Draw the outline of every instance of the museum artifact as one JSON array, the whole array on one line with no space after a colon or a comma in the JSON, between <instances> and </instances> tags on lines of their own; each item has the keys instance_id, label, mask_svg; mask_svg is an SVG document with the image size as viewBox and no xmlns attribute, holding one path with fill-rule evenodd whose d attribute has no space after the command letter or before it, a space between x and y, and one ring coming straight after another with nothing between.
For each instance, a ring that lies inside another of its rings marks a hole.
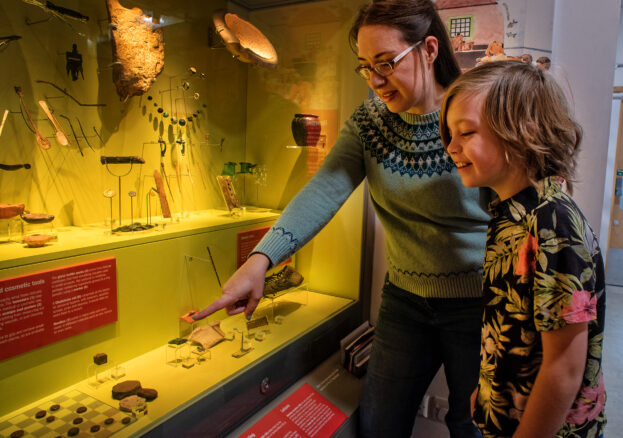
<instances>
[{"instance_id":1,"label":"museum artifact","mask_svg":"<svg viewBox=\"0 0 623 438\"><path fill-rule=\"evenodd\" d=\"M77 44L73 43L71 51L66 52L66 71L68 75L71 75L72 80L76 82L79 78L79 75L81 75L84 81L84 76L82 64L82 55L78 52L77 48Z\"/></svg>"},{"instance_id":2,"label":"museum artifact","mask_svg":"<svg viewBox=\"0 0 623 438\"><path fill-rule=\"evenodd\" d=\"M0 219L9 219L19 215L24 212L25 204L6 204L0 203Z\"/></svg>"},{"instance_id":3,"label":"museum artifact","mask_svg":"<svg viewBox=\"0 0 623 438\"><path fill-rule=\"evenodd\" d=\"M157 142L160 147L160 168L162 177L167 186L170 195L173 200L173 195L168 179L166 172L164 161L165 153L166 155L167 145L166 141L160 136Z\"/></svg>"},{"instance_id":4,"label":"museum artifact","mask_svg":"<svg viewBox=\"0 0 623 438\"><path fill-rule=\"evenodd\" d=\"M15 35L8 35L10 36L6 36L0 37L0 50L6 47L10 42L18 40L22 38L21 36Z\"/></svg>"},{"instance_id":5,"label":"museum artifact","mask_svg":"<svg viewBox=\"0 0 623 438\"><path fill-rule=\"evenodd\" d=\"M34 234L28 235L23 237L23 241L28 247L35 248L43 247L46 243L55 238L54 236L46 234Z\"/></svg>"},{"instance_id":6,"label":"museum artifact","mask_svg":"<svg viewBox=\"0 0 623 438\"><path fill-rule=\"evenodd\" d=\"M100 159L101 164L105 165L110 164L132 164L136 163L140 164L144 164L145 162L143 158L136 156L101 156Z\"/></svg>"},{"instance_id":7,"label":"museum artifact","mask_svg":"<svg viewBox=\"0 0 623 438\"><path fill-rule=\"evenodd\" d=\"M223 170L221 171L221 175L225 176L229 176L231 177L235 176L236 172L236 163L230 161L223 164Z\"/></svg>"},{"instance_id":8,"label":"museum artifact","mask_svg":"<svg viewBox=\"0 0 623 438\"><path fill-rule=\"evenodd\" d=\"M113 79L119 96L124 100L129 97L141 95L148 91L164 67L164 50L163 31L159 23L155 22L155 18L146 17L140 8L125 9L117 0L106 0L112 35L113 61Z\"/></svg>"},{"instance_id":9,"label":"museum artifact","mask_svg":"<svg viewBox=\"0 0 623 438\"><path fill-rule=\"evenodd\" d=\"M93 358L94 364L99 365L101 365L107 363L107 354L105 353L98 353L93 356Z\"/></svg>"},{"instance_id":10,"label":"museum artifact","mask_svg":"<svg viewBox=\"0 0 623 438\"><path fill-rule=\"evenodd\" d=\"M41 99L38 103L42 108L53 126L56 132L55 133L56 138L59 144L66 146L69 144L68 138L67 137L59 123L53 115L49 109L46 102Z\"/></svg>"},{"instance_id":11,"label":"museum artifact","mask_svg":"<svg viewBox=\"0 0 623 438\"><path fill-rule=\"evenodd\" d=\"M221 189L222 194L228 209L231 213L235 208L242 208L233 186L231 176L226 176L218 175L217 180Z\"/></svg>"},{"instance_id":12,"label":"museum artifact","mask_svg":"<svg viewBox=\"0 0 623 438\"><path fill-rule=\"evenodd\" d=\"M69 431L75 428L74 435L107 437L136 420L130 416L113 407L77 390L71 391L58 395L52 401L47 401L31 408L23 409L16 415L0 423L1 430L7 432L1 436L48 436L52 437L69 435ZM73 422L77 417L82 420L77 427ZM39 413L40 418L36 415L43 410L43 417Z\"/></svg>"},{"instance_id":13,"label":"museum artifact","mask_svg":"<svg viewBox=\"0 0 623 438\"><path fill-rule=\"evenodd\" d=\"M278 56L276 51L270 42L259 29L249 22L241 18L236 14L221 9L213 12L213 22L217 32L223 40L226 47L234 57L244 62L253 64L270 69L275 69L278 64Z\"/></svg>"},{"instance_id":14,"label":"museum artifact","mask_svg":"<svg viewBox=\"0 0 623 438\"><path fill-rule=\"evenodd\" d=\"M0 135L1 137L2 133L7 117L9 113L9 111L10 110L6 109L3 114L2 120L0 123Z\"/></svg>"},{"instance_id":15,"label":"museum artifact","mask_svg":"<svg viewBox=\"0 0 623 438\"><path fill-rule=\"evenodd\" d=\"M37 80L34 82L47 84L53 87L67 96L80 106L92 106L103 107L107 105L104 103L86 104L79 101L72 95L67 92L66 89L60 87L52 82L40 80Z\"/></svg>"},{"instance_id":16,"label":"museum artifact","mask_svg":"<svg viewBox=\"0 0 623 438\"><path fill-rule=\"evenodd\" d=\"M23 164L11 164L13 165L5 164L0 164L0 170L11 171L13 171L18 170L23 168L26 169L30 169L31 165L27 163Z\"/></svg>"},{"instance_id":17,"label":"museum artifact","mask_svg":"<svg viewBox=\"0 0 623 438\"><path fill-rule=\"evenodd\" d=\"M65 118L67 121L69 125L75 140L81 156L84 156L83 152L81 147L77 136L69 117L66 116L62 114L61 114L58 116Z\"/></svg>"},{"instance_id":18,"label":"museum artifact","mask_svg":"<svg viewBox=\"0 0 623 438\"><path fill-rule=\"evenodd\" d=\"M278 272L267 277L264 284L264 296L268 296L287 289L300 285L303 281L304 277L290 265L286 265Z\"/></svg>"},{"instance_id":19,"label":"museum artifact","mask_svg":"<svg viewBox=\"0 0 623 438\"><path fill-rule=\"evenodd\" d=\"M213 321L205 325L198 327L192 331L188 338L191 341L200 344L204 349L208 349L225 339L225 334L220 327L220 321Z\"/></svg>"},{"instance_id":20,"label":"museum artifact","mask_svg":"<svg viewBox=\"0 0 623 438\"><path fill-rule=\"evenodd\" d=\"M238 358L242 357L248 353L253 350L253 348L248 340L245 340L245 336L243 332L235 328L233 329L238 332L239 332L241 336L241 340L240 349L232 353L232 357L237 358Z\"/></svg>"},{"instance_id":21,"label":"museum artifact","mask_svg":"<svg viewBox=\"0 0 623 438\"><path fill-rule=\"evenodd\" d=\"M84 139L91 150L94 151L94 149L90 143L85 133L82 125L80 121L80 119L76 118L76 119L78 122L79 127L82 134L83 139Z\"/></svg>"},{"instance_id":22,"label":"museum artifact","mask_svg":"<svg viewBox=\"0 0 623 438\"><path fill-rule=\"evenodd\" d=\"M317 115L311 114L295 114L291 124L291 128L294 139L298 146L315 146L319 140L321 128L321 124Z\"/></svg>"},{"instance_id":23,"label":"museum artifact","mask_svg":"<svg viewBox=\"0 0 623 438\"><path fill-rule=\"evenodd\" d=\"M158 170L154 170L154 177L161 206L162 214L164 218L171 218L171 214L168 202L167 200L164 186L160 172Z\"/></svg>"},{"instance_id":24,"label":"museum artifact","mask_svg":"<svg viewBox=\"0 0 623 438\"><path fill-rule=\"evenodd\" d=\"M146 408L146 399L137 395L131 395L126 397L125 397L120 400L119 405L121 411L131 412L135 413L144 411Z\"/></svg>"},{"instance_id":25,"label":"museum artifact","mask_svg":"<svg viewBox=\"0 0 623 438\"><path fill-rule=\"evenodd\" d=\"M25 210L20 216L23 221L30 224L37 224L48 223L54 220L55 216L43 213L31 213Z\"/></svg>"},{"instance_id":26,"label":"museum artifact","mask_svg":"<svg viewBox=\"0 0 623 438\"><path fill-rule=\"evenodd\" d=\"M156 389L148 388L140 388L137 393L138 396L144 398L147 402L152 401L157 398L158 394L157 390Z\"/></svg>"},{"instance_id":27,"label":"museum artifact","mask_svg":"<svg viewBox=\"0 0 623 438\"><path fill-rule=\"evenodd\" d=\"M116 400L120 400L124 398L132 395L136 395L141 386L140 382L135 380L127 380L117 384L113 386L112 391L112 398Z\"/></svg>"},{"instance_id":28,"label":"museum artifact","mask_svg":"<svg viewBox=\"0 0 623 438\"><path fill-rule=\"evenodd\" d=\"M18 95L20 99L21 106L23 109L30 123L32 131L36 134L37 138L37 142L40 147L45 150L50 149L51 145L50 141L44 136L40 133L29 112L25 104L23 96L22 88L19 86L15 86L14 89Z\"/></svg>"},{"instance_id":29,"label":"museum artifact","mask_svg":"<svg viewBox=\"0 0 623 438\"><path fill-rule=\"evenodd\" d=\"M37 6L41 8L45 11L50 13L54 16L64 21L68 18L74 20L82 22L88 21L89 17L84 15L77 11L56 5L48 0L44 1L34 0L23 0L25 3Z\"/></svg>"}]
</instances>

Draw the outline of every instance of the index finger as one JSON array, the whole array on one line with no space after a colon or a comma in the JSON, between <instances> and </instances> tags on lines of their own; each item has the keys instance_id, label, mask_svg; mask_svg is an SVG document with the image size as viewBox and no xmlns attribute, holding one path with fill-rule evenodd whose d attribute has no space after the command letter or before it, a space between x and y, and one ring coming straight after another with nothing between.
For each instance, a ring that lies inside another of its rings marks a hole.
<instances>
[{"instance_id":1,"label":"index finger","mask_svg":"<svg viewBox=\"0 0 623 438\"><path fill-rule=\"evenodd\" d=\"M210 315L215 312L233 304L240 299L235 296L226 294L215 300L199 313L200 319Z\"/></svg>"}]
</instances>

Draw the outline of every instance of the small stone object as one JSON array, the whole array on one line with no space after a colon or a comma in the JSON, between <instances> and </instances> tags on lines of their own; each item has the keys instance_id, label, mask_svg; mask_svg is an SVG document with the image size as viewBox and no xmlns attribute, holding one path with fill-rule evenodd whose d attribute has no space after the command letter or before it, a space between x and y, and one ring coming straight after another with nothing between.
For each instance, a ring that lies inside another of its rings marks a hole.
<instances>
[{"instance_id":1,"label":"small stone object","mask_svg":"<svg viewBox=\"0 0 623 438\"><path fill-rule=\"evenodd\" d=\"M189 70L191 74L195 74L197 73L197 69L195 67L191 66L190 68L189 66Z\"/></svg>"},{"instance_id":2,"label":"small stone object","mask_svg":"<svg viewBox=\"0 0 623 438\"><path fill-rule=\"evenodd\" d=\"M53 405L49 408L51 412L52 411L56 411L60 409L60 405L59 404L55 404Z\"/></svg>"},{"instance_id":3,"label":"small stone object","mask_svg":"<svg viewBox=\"0 0 623 438\"><path fill-rule=\"evenodd\" d=\"M175 123L176 125L178 121L177 118L173 117L171 119L171 124L175 125Z\"/></svg>"},{"instance_id":4,"label":"small stone object","mask_svg":"<svg viewBox=\"0 0 623 438\"><path fill-rule=\"evenodd\" d=\"M140 381L130 380L126 380L115 385L112 389L112 395L113 399L120 400L127 397L132 395L136 395L141 386Z\"/></svg>"},{"instance_id":5,"label":"small stone object","mask_svg":"<svg viewBox=\"0 0 623 438\"><path fill-rule=\"evenodd\" d=\"M11 433L10 437L13 438L20 438L24 436L24 430L20 429Z\"/></svg>"},{"instance_id":6,"label":"small stone object","mask_svg":"<svg viewBox=\"0 0 623 438\"><path fill-rule=\"evenodd\" d=\"M183 119L179 119L179 125L181 126L185 126L186 122L185 119L181 118Z\"/></svg>"},{"instance_id":7,"label":"small stone object","mask_svg":"<svg viewBox=\"0 0 623 438\"><path fill-rule=\"evenodd\" d=\"M138 391L137 395L143 398L147 401L152 401L157 398L158 394L157 390L150 388L142 388Z\"/></svg>"},{"instance_id":8,"label":"small stone object","mask_svg":"<svg viewBox=\"0 0 623 438\"><path fill-rule=\"evenodd\" d=\"M163 113L164 112L163 108L158 108L157 111L159 113Z\"/></svg>"},{"instance_id":9,"label":"small stone object","mask_svg":"<svg viewBox=\"0 0 623 438\"><path fill-rule=\"evenodd\" d=\"M71 422L75 425L81 424L83 422L83 418L79 417L77 417Z\"/></svg>"},{"instance_id":10,"label":"small stone object","mask_svg":"<svg viewBox=\"0 0 623 438\"><path fill-rule=\"evenodd\" d=\"M155 101L154 103L154 107L158 107L158 105Z\"/></svg>"},{"instance_id":11,"label":"small stone object","mask_svg":"<svg viewBox=\"0 0 623 438\"><path fill-rule=\"evenodd\" d=\"M144 410L146 406L145 404L146 400L142 397L135 395L131 395L120 400L119 404L120 410L128 412L136 412L136 411L140 412Z\"/></svg>"},{"instance_id":12,"label":"small stone object","mask_svg":"<svg viewBox=\"0 0 623 438\"><path fill-rule=\"evenodd\" d=\"M101 365L107 363L107 354L105 353L98 353L93 356L93 360L96 365Z\"/></svg>"},{"instance_id":13,"label":"small stone object","mask_svg":"<svg viewBox=\"0 0 623 438\"><path fill-rule=\"evenodd\" d=\"M94 425L90 428L90 432L94 433L99 431L100 429L100 425L96 425L98 424Z\"/></svg>"},{"instance_id":14,"label":"small stone object","mask_svg":"<svg viewBox=\"0 0 623 438\"><path fill-rule=\"evenodd\" d=\"M77 436L80 431L81 430L77 427L71 427L67 432L68 436Z\"/></svg>"},{"instance_id":15,"label":"small stone object","mask_svg":"<svg viewBox=\"0 0 623 438\"><path fill-rule=\"evenodd\" d=\"M104 419L104 424L106 425L110 425L114 423L115 420L114 419L109 417L105 421Z\"/></svg>"},{"instance_id":16,"label":"small stone object","mask_svg":"<svg viewBox=\"0 0 623 438\"><path fill-rule=\"evenodd\" d=\"M190 83L188 81L184 81L182 84L182 88L185 90L189 90L190 88Z\"/></svg>"},{"instance_id":17,"label":"small stone object","mask_svg":"<svg viewBox=\"0 0 623 438\"><path fill-rule=\"evenodd\" d=\"M121 421L122 423L126 425L130 423L133 420L129 417L124 417Z\"/></svg>"},{"instance_id":18,"label":"small stone object","mask_svg":"<svg viewBox=\"0 0 623 438\"><path fill-rule=\"evenodd\" d=\"M76 412L80 414L86 412L87 410L87 408L85 406L81 406L76 409Z\"/></svg>"},{"instance_id":19,"label":"small stone object","mask_svg":"<svg viewBox=\"0 0 623 438\"><path fill-rule=\"evenodd\" d=\"M152 100L154 98L151 96L147 96L148 101L149 100Z\"/></svg>"},{"instance_id":20,"label":"small stone object","mask_svg":"<svg viewBox=\"0 0 623 438\"><path fill-rule=\"evenodd\" d=\"M56 419L55 416L51 415L46 418L46 422L50 423L54 421Z\"/></svg>"},{"instance_id":21,"label":"small stone object","mask_svg":"<svg viewBox=\"0 0 623 438\"><path fill-rule=\"evenodd\" d=\"M193 117L192 116L188 116L187 119L188 122L192 122L193 121Z\"/></svg>"},{"instance_id":22,"label":"small stone object","mask_svg":"<svg viewBox=\"0 0 623 438\"><path fill-rule=\"evenodd\" d=\"M197 100L200 98L200 94L197 92L196 91L193 95L193 97L196 101Z\"/></svg>"},{"instance_id":23,"label":"small stone object","mask_svg":"<svg viewBox=\"0 0 623 438\"><path fill-rule=\"evenodd\" d=\"M166 118L170 115L169 114L168 112L164 112L163 115L164 118Z\"/></svg>"},{"instance_id":24,"label":"small stone object","mask_svg":"<svg viewBox=\"0 0 623 438\"><path fill-rule=\"evenodd\" d=\"M46 412L45 410L39 410L35 415L36 418L39 419L45 417L47 413Z\"/></svg>"}]
</instances>

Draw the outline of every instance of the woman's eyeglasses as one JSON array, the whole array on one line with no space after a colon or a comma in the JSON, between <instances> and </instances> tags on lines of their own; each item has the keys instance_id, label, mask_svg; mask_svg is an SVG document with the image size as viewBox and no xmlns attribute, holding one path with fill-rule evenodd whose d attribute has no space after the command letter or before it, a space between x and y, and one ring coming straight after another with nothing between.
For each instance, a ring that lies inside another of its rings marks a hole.
<instances>
[{"instance_id":1,"label":"woman's eyeglasses","mask_svg":"<svg viewBox=\"0 0 623 438\"><path fill-rule=\"evenodd\" d=\"M382 77L387 77L393 74L396 64L423 41L419 41L418 43L414 44L407 48L399 54L393 59L389 61L380 62L371 66L367 66L361 65L355 68L355 72L361 77L366 80L370 80L372 69L377 74Z\"/></svg>"}]
</instances>

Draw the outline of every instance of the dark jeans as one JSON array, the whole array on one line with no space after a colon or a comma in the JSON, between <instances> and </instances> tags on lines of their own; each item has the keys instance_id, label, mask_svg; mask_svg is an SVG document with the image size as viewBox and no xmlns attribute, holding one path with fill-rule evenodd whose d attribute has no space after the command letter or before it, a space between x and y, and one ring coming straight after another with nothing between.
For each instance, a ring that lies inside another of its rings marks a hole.
<instances>
[{"instance_id":1,"label":"dark jeans","mask_svg":"<svg viewBox=\"0 0 623 438\"><path fill-rule=\"evenodd\" d=\"M418 407L429 385L443 363L445 370L446 379L449 389L449 409L445 419L452 438L474 438L482 436L473 423L470 414L470 396L477 385L479 370L479 358L482 311L481 298L447 299L425 299L401 289L386 281L383 290L383 295L369 364L360 407L360 434L366 438L410 438Z\"/></svg>"}]
</instances>

